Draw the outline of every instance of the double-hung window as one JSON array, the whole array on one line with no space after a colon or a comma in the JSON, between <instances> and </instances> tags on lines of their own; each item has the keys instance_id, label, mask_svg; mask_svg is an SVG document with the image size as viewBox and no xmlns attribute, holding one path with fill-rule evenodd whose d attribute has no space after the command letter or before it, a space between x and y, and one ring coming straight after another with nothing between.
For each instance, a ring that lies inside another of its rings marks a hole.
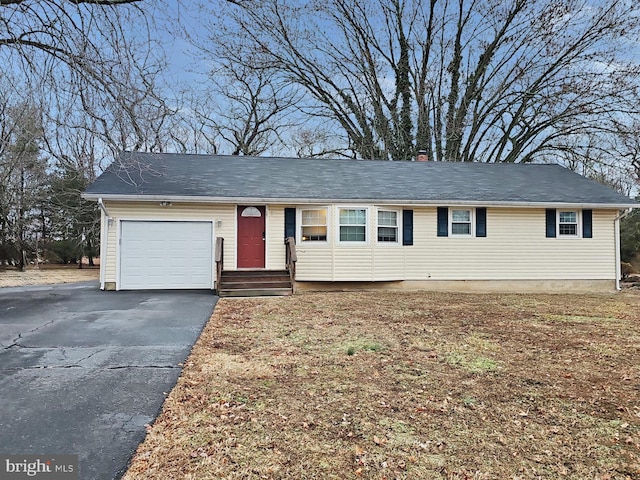
<instances>
[{"instance_id":1,"label":"double-hung window","mask_svg":"<svg viewBox=\"0 0 640 480\"><path fill-rule=\"evenodd\" d=\"M466 208L453 207L437 207L437 237L460 237L483 238L487 237L487 207Z\"/></svg>"},{"instance_id":2,"label":"double-hung window","mask_svg":"<svg viewBox=\"0 0 640 480\"><path fill-rule=\"evenodd\" d=\"M593 209L571 210L563 210L548 208L545 212L545 238L585 239L594 238Z\"/></svg>"},{"instance_id":3,"label":"double-hung window","mask_svg":"<svg viewBox=\"0 0 640 480\"><path fill-rule=\"evenodd\" d=\"M367 237L366 233L367 229L367 209L363 208L339 208L339 242L367 242Z\"/></svg>"},{"instance_id":4,"label":"double-hung window","mask_svg":"<svg viewBox=\"0 0 640 480\"><path fill-rule=\"evenodd\" d=\"M577 236L579 231L578 226L578 211L558 211L558 236Z\"/></svg>"},{"instance_id":5,"label":"double-hung window","mask_svg":"<svg viewBox=\"0 0 640 480\"><path fill-rule=\"evenodd\" d=\"M472 236L472 210L468 209L450 209L450 234L453 236Z\"/></svg>"},{"instance_id":6,"label":"double-hung window","mask_svg":"<svg viewBox=\"0 0 640 480\"><path fill-rule=\"evenodd\" d=\"M378 242L385 243L398 243L399 238L398 231L398 212L389 210L378 210L377 237Z\"/></svg>"},{"instance_id":7,"label":"double-hung window","mask_svg":"<svg viewBox=\"0 0 640 480\"><path fill-rule=\"evenodd\" d=\"M301 242L327 241L327 208L310 208L308 209L302 209L300 214L301 216Z\"/></svg>"}]
</instances>

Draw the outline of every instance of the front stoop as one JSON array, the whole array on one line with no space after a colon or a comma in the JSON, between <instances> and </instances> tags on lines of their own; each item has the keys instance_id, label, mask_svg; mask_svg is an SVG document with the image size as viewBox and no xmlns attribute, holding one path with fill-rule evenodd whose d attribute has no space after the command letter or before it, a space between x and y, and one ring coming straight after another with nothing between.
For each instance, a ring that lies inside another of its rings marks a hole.
<instances>
[{"instance_id":1,"label":"front stoop","mask_svg":"<svg viewBox=\"0 0 640 480\"><path fill-rule=\"evenodd\" d=\"M233 271L223 270L221 276L220 284L218 287L218 295L222 297L274 296L291 295L293 290L288 270L245 270Z\"/></svg>"}]
</instances>

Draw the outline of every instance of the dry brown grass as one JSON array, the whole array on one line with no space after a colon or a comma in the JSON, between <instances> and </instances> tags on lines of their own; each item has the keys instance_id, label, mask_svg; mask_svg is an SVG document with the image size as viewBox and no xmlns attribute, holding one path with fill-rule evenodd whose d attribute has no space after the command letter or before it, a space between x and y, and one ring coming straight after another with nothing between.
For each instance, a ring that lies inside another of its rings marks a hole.
<instances>
[{"instance_id":1,"label":"dry brown grass","mask_svg":"<svg viewBox=\"0 0 640 480\"><path fill-rule=\"evenodd\" d=\"M484 295L429 293L344 293L308 294L286 298L221 300L187 362L179 382L167 399L163 410L136 454L125 479L209 478L302 479L364 478L371 479L640 479L640 292L631 291L616 295Z\"/></svg>"},{"instance_id":2,"label":"dry brown grass","mask_svg":"<svg viewBox=\"0 0 640 480\"><path fill-rule=\"evenodd\" d=\"M68 283L99 280L99 267L94 267L84 266L81 270L75 265L42 265L38 267L29 266L26 271L22 272L14 268L0 267L0 288L6 287Z\"/></svg>"}]
</instances>

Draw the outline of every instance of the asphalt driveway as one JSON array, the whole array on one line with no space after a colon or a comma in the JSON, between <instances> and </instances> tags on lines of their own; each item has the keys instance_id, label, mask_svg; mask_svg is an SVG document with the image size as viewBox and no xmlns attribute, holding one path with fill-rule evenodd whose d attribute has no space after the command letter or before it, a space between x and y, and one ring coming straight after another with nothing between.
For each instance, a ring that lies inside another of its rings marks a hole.
<instances>
[{"instance_id":1,"label":"asphalt driveway","mask_svg":"<svg viewBox=\"0 0 640 480\"><path fill-rule=\"evenodd\" d=\"M187 291L101 292L95 283L56 286L9 288L0 289L0 454L79 454L81 479L103 479L118 478L122 475L133 452L145 434L145 425L153 421L161 408L165 395L174 387L181 370L180 363L184 361L211 314L217 298L209 292Z\"/></svg>"}]
</instances>

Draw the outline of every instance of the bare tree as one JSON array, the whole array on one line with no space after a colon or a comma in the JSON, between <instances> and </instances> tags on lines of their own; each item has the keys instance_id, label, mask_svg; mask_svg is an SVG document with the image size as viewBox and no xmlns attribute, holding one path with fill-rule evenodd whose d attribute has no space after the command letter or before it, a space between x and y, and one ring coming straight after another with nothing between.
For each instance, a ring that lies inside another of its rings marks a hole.
<instances>
[{"instance_id":1,"label":"bare tree","mask_svg":"<svg viewBox=\"0 0 640 480\"><path fill-rule=\"evenodd\" d=\"M293 149L297 157L304 158L319 158L326 157L347 156L348 152L342 147L345 143L343 138L335 135L331 130L324 125L320 124L310 124L293 130L290 134L287 141L288 145Z\"/></svg>"},{"instance_id":2,"label":"bare tree","mask_svg":"<svg viewBox=\"0 0 640 480\"><path fill-rule=\"evenodd\" d=\"M201 36L191 28L185 28L181 33L195 48L197 62L211 65L200 93L192 89L192 111L199 124L199 132L209 139L215 139L215 150L227 152L233 155L257 155L282 150L283 134L300 123L294 114L302 97L299 92L300 88L283 78L278 72L262 62L261 57L249 51L236 49L235 45L226 43L218 31L205 31Z\"/></svg>"},{"instance_id":3,"label":"bare tree","mask_svg":"<svg viewBox=\"0 0 640 480\"><path fill-rule=\"evenodd\" d=\"M14 63L20 61L26 68L41 72L52 68L56 62L62 62L74 69L83 69L90 75L96 72L91 64L92 56L99 57L101 53L100 39L112 34L118 28L118 20L124 13L123 8L135 8L139 0L51 0L45 1L23 0L0 0L0 48L10 50L15 53ZM39 61L44 58L48 59L44 65ZM36 54L41 52L45 57Z\"/></svg>"},{"instance_id":4,"label":"bare tree","mask_svg":"<svg viewBox=\"0 0 640 480\"><path fill-rule=\"evenodd\" d=\"M220 141L215 122L208 121L208 115L201 112L209 112L216 107L210 106L211 98L207 93L199 92L183 92L184 105L178 109L178 114L172 118L172 127L169 131L170 148L180 153L207 154L217 154Z\"/></svg>"},{"instance_id":5,"label":"bare tree","mask_svg":"<svg viewBox=\"0 0 640 480\"><path fill-rule=\"evenodd\" d=\"M640 169L640 120L637 120L629 125L618 125L617 133L614 144L611 148L624 159L627 167L627 176L631 179L635 179L636 187L636 193L640 196Z\"/></svg>"},{"instance_id":6,"label":"bare tree","mask_svg":"<svg viewBox=\"0 0 640 480\"><path fill-rule=\"evenodd\" d=\"M214 100L216 107L212 112L215 117L201 113L202 118L213 123L220 137L232 147L231 155L258 155L274 147L281 139L281 132L292 126L287 117L298 96L289 86L279 81L270 70L246 68L241 65L226 65L211 73L213 91L218 97Z\"/></svg>"},{"instance_id":7,"label":"bare tree","mask_svg":"<svg viewBox=\"0 0 640 480\"><path fill-rule=\"evenodd\" d=\"M411 159L417 150L426 150L430 158L438 160L502 162L530 162L573 148L578 155L584 155L579 137L616 135L613 123L637 117L639 63L626 53L639 36L640 5L630 0L604 0L596 6L586 0L426 0L378 0L367 2L356 0L338 0L299 2L292 0L229 0L224 8L212 13L219 20L213 27L221 40L236 51L260 56L260 65L277 70L281 77L303 87L315 106L308 113L336 121L349 140L349 147L359 157Z\"/></svg>"},{"instance_id":8,"label":"bare tree","mask_svg":"<svg viewBox=\"0 0 640 480\"><path fill-rule=\"evenodd\" d=\"M51 126L55 129L68 127L74 129L84 128L101 137L110 152L129 148L155 151L164 149L167 118L175 112L164 101L165 96L159 85L159 77L166 65L154 33L155 9L162 9L162 2L145 3L135 0L0 0L0 60L12 66L13 84L7 93L19 98L25 94L37 97Z\"/></svg>"},{"instance_id":9,"label":"bare tree","mask_svg":"<svg viewBox=\"0 0 640 480\"><path fill-rule=\"evenodd\" d=\"M0 231L3 219L20 210L21 199L32 199L40 213L41 237L50 236L53 241L77 242L81 236L97 244L96 221L98 214L94 204L89 206L80 200L80 193L102 168L125 149L163 151L172 146L170 133L174 122L175 106L169 106L162 78L166 65L155 22L165 3L130 0L0 0L0 64L10 66L0 73L2 97L0 108L0 159L7 168L0 169L0 177L7 176L10 165L15 165L15 134L11 115L2 115L3 106L37 105L41 132L38 139L39 159L51 178L50 186L55 185L56 191L39 189L33 181L2 183L0 197Z\"/></svg>"}]
</instances>

